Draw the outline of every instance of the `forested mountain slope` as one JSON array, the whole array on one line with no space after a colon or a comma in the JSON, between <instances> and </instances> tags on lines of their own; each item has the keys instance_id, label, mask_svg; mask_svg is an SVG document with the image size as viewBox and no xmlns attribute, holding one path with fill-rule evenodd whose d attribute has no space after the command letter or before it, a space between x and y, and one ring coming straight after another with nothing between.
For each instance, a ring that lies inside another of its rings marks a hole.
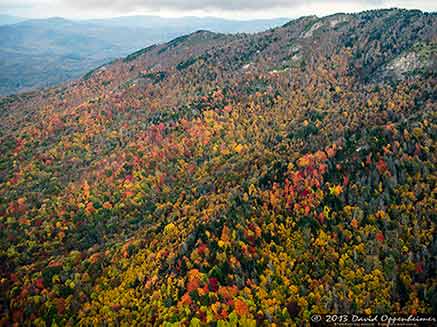
<instances>
[{"instance_id":1,"label":"forested mountain slope","mask_svg":"<svg viewBox=\"0 0 437 327\"><path fill-rule=\"evenodd\" d=\"M436 14L393 9L323 17L303 17L276 29L253 35L230 35L199 31L161 45L153 46L95 70L75 82L48 90L0 99L0 226L1 320L2 324L47 325L168 325L172 323L232 325L303 325L313 313L431 313L437 310L436 223Z\"/></svg>"}]
</instances>

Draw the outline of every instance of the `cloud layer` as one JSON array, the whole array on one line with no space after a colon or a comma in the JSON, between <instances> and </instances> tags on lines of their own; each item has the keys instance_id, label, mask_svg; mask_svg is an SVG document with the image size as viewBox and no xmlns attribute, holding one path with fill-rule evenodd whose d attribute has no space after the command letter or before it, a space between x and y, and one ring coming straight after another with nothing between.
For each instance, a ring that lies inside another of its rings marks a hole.
<instances>
[{"instance_id":1,"label":"cloud layer","mask_svg":"<svg viewBox=\"0 0 437 327\"><path fill-rule=\"evenodd\" d=\"M101 8L108 8L112 7L121 10L136 10L141 8L151 10L161 10L163 9L188 11L201 9L206 10L219 10L223 11L242 10L261 10L265 9L269 10L273 8L285 8L289 9L299 7L303 5L311 5L311 3L326 3L327 1L278 0L190 0L114 0L66 0L65 2L73 6L77 6L86 5L90 7ZM383 0L357 0L356 3L376 5L383 3ZM339 0L331 2L340 3L350 3L350 0Z\"/></svg>"},{"instance_id":2,"label":"cloud layer","mask_svg":"<svg viewBox=\"0 0 437 327\"><path fill-rule=\"evenodd\" d=\"M160 14L174 16L188 15L192 14L199 15L234 16L252 18L256 16L272 17L277 16L296 17L311 14L323 15L335 12L349 12L377 8L401 7L406 8L414 8L429 11L437 11L437 2L428 0L337 0L333 1L317 0L0 0L0 10L12 13L26 12L39 16L44 16L56 15L69 17L82 15L86 17L99 16L112 16L134 14Z\"/></svg>"},{"instance_id":3,"label":"cloud layer","mask_svg":"<svg viewBox=\"0 0 437 327\"><path fill-rule=\"evenodd\" d=\"M316 5L331 6L335 7L342 6L347 6L352 3L357 6L373 6L377 7L384 6L423 6L428 7L433 1L422 1L400 0L396 1L384 0L337 0L333 1L315 0L248 0L153 0L64 0L64 2L72 6L84 6L99 8L115 8L119 10L135 10L139 9L156 10L160 10L165 9L186 11L203 9L204 10L218 10L222 11L243 10L269 10L273 8L277 8L290 9ZM433 7L437 7L434 3Z\"/></svg>"}]
</instances>

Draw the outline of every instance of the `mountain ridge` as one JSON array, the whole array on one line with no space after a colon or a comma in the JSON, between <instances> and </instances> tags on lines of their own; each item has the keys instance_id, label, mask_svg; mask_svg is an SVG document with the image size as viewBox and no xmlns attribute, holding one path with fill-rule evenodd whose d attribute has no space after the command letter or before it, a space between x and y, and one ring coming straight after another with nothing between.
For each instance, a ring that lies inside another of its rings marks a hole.
<instances>
[{"instance_id":1,"label":"mountain ridge","mask_svg":"<svg viewBox=\"0 0 437 327\"><path fill-rule=\"evenodd\" d=\"M65 81L77 78L92 68L126 55L146 45L165 41L200 28L209 28L220 31L235 32L261 30L268 26L274 26L281 23L282 19L244 22L219 19L198 19L193 21L189 19L178 19L174 25L170 24L169 20L155 17L152 23L145 21L145 17L139 22L130 22L127 16L127 22L120 25L112 24L110 20L70 20L59 17L53 17L46 19L33 19L25 20L16 24L0 26L0 94L8 94L40 87L47 87ZM15 52L15 57L9 54Z\"/></svg>"}]
</instances>

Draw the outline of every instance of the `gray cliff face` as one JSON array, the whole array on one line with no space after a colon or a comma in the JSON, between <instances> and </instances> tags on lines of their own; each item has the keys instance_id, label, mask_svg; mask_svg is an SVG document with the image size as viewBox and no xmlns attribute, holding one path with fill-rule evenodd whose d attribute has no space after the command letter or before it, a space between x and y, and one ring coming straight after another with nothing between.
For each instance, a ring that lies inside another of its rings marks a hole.
<instances>
[{"instance_id":1,"label":"gray cliff face","mask_svg":"<svg viewBox=\"0 0 437 327\"><path fill-rule=\"evenodd\" d=\"M437 48L436 43L432 43L428 44L417 44L407 51L395 58L380 69L377 75L377 79L387 79L402 80L414 77L424 73L431 73L435 74L437 72L436 68L437 64Z\"/></svg>"}]
</instances>

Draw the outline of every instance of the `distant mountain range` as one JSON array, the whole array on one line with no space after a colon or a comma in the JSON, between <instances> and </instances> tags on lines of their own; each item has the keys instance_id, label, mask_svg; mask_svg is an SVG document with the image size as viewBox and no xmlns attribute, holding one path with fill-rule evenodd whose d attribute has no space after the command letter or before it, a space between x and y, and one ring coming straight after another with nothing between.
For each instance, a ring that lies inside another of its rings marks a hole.
<instances>
[{"instance_id":1,"label":"distant mountain range","mask_svg":"<svg viewBox=\"0 0 437 327\"><path fill-rule=\"evenodd\" d=\"M79 77L91 69L112 60L126 55L136 50L152 44L167 41L179 36L201 29L224 33L257 32L284 24L289 20L284 18L265 20L237 21L209 17L205 18L192 17L178 18L164 18L153 16L134 16L105 19L81 20L67 20L63 18L56 17L45 19L32 19L28 20L18 17L0 15L0 95L11 94L40 87L46 87Z\"/></svg>"},{"instance_id":2,"label":"distant mountain range","mask_svg":"<svg viewBox=\"0 0 437 327\"><path fill-rule=\"evenodd\" d=\"M27 20L27 18L19 17L15 16L7 15L0 14L0 26L4 25L13 24L14 24Z\"/></svg>"}]
</instances>

